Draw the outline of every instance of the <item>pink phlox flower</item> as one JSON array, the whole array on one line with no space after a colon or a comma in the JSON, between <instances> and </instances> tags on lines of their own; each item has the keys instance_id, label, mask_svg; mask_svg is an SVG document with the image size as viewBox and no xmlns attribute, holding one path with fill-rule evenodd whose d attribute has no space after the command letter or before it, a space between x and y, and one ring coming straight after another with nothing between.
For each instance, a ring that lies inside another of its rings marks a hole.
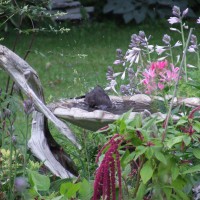
<instances>
[{"instance_id":1,"label":"pink phlox flower","mask_svg":"<svg viewBox=\"0 0 200 200\"><path fill-rule=\"evenodd\" d=\"M163 86L165 85L161 82L158 83L158 88L161 90L163 90L165 86Z\"/></svg>"},{"instance_id":2,"label":"pink phlox flower","mask_svg":"<svg viewBox=\"0 0 200 200\"><path fill-rule=\"evenodd\" d=\"M163 60L165 61L160 61L154 62L151 64L150 69L155 70L157 72L161 70L162 70L167 67L168 63L167 60Z\"/></svg>"},{"instance_id":3,"label":"pink phlox flower","mask_svg":"<svg viewBox=\"0 0 200 200\"><path fill-rule=\"evenodd\" d=\"M177 17L170 17L168 20L169 23L171 24L180 23L180 19Z\"/></svg>"},{"instance_id":4,"label":"pink phlox flower","mask_svg":"<svg viewBox=\"0 0 200 200\"><path fill-rule=\"evenodd\" d=\"M142 81L142 83L145 87L145 93L150 94L154 91L160 89L158 90L162 90L164 89L166 85L171 85L176 81L177 81L179 75L178 70L179 72L179 68L174 66L173 63L172 65L171 63L169 68L168 61L166 60L162 61L152 62L148 70L146 69L143 73L144 78Z\"/></svg>"}]
</instances>

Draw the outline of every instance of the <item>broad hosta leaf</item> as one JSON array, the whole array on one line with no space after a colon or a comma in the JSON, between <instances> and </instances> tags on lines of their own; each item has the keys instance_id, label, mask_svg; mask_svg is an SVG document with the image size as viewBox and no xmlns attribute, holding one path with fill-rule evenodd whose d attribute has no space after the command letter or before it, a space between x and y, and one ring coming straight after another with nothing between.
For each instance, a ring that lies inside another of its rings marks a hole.
<instances>
[{"instance_id":1,"label":"broad hosta leaf","mask_svg":"<svg viewBox=\"0 0 200 200\"><path fill-rule=\"evenodd\" d=\"M147 161L143 166L140 172L141 178L144 184L146 183L152 178L153 174L153 169L150 161Z\"/></svg>"},{"instance_id":2,"label":"broad hosta leaf","mask_svg":"<svg viewBox=\"0 0 200 200\"><path fill-rule=\"evenodd\" d=\"M147 7L141 7L141 9L135 10L134 9L133 15L136 22L137 23L139 24L140 23L145 20L147 9Z\"/></svg>"},{"instance_id":3,"label":"broad hosta leaf","mask_svg":"<svg viewBox=\"0 0 200 200\"><path fill-rule=\"evenodd\" d=\"M182 173L182 174L186 174L191 173L200 172L200 164L192 167L191 167L187 170Z\"/></svg>"},{"instance_id":4,"label":"broad hosta leaf","mask_svg":"<svg viewBox=\"0 0 200 200\"><path fill-rule=\"evenodd\" d=\"M200 159L200 149L199 148L197 149L193 149L193 155L198 159Z\"/></svg>"},{"instance_id":5,"label":"broad hosta leaf","mask_svg":"<svg viewBox=\"0 0 200 200\"><path fill-rule=\"evenodd\" d=\"M129 12L128 12L123 15L123 20L124 18L125 23L127 23L133 20L134 19L133 12L133 11Z\"/></svg>"}]
</instances>

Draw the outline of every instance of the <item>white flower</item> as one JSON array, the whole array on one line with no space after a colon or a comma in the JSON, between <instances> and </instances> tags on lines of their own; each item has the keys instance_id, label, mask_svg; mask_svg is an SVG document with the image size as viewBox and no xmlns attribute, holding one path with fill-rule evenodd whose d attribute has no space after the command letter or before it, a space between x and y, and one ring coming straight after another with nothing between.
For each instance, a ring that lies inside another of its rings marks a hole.
<instances>
[{"instance_id":1,"label":"white flower","mask_svg":"<svg viewBox=\"0 0 200 200\"><path fill-rule=\"evenodd\" d=\"M156 45L156 51L158 55L161 55L165 50L166 52L165 46L162 46Z\"/></svg>"},{"instance_id":2,"label":"white flower","mask_svg":"<svg viewBox=\"0 0 200 200\"><path fill-rule=\"evenodd\" d=\"M182 45L183 44L179 41L177 41L173 47L177 47Z\"/></svg>"},{"instance_id":3,"label":"white flower","mask_svg":"<svg viewBox=\"0 0 200 200\"><path fill-rule=\"evenodd\" d=\"M180 21L181 20L177 17L170 17L168 20L169 23L172 24L179 23Z\"/></svg>"},{"instance_id":4,"label":"white flower","mask_svg":"<svg viewBox=\"0 0 200 200\"><path fill-rule=\"evenodd\" d=\"M196 52L194 48L190 46L188 49L188 53L189 52L191 53Z\"/></svg>"},{"instance_id":5,"label":"white flower","mask_svg":"<svg viewBox=\"0 0 200 200\"><path fill-rule=\"evenodd\" d=\"M118 94L115 88L115 84L116 86L117 84L116 80L111 80L111 81L108 87L105 88L105 91L112 89L116 94Z\"/></svg>"},{"instance_id":6,"label":"white flower","mask_svg":"<svg viewBox=\"0 0 200 200\"><path fill-rule=\"evenodd\" d=\"M197 24L200 24L200 16L197 20Z\"/></svg>"}]
</instances>

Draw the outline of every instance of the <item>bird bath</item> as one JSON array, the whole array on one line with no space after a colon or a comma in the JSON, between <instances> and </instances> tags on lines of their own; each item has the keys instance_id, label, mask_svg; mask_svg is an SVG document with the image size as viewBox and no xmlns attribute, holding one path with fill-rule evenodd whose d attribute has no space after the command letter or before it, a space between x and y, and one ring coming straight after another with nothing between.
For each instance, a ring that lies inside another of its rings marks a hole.
<instances>
[{"instance_id":1,"label":"bird bath","mask_svg":"<svg viewBox=\"0 0 200 200\"><path fill-rule=\"evenodd\" d=\"M153 99L148 96L144 94L135 94L137 95L120 97L118 96L109 96L114 106L105 110L90 108L84 103L84 98L78 99L62 99L56 102L49 104L48 107L57 117L67 121L78 126L89 130L96 131L100 128L112 123L116 120L124 113L130 110L132 110L131 114L130 114L129 118L133 119L137 113L141 113L145 117L151 115L152 117L157 116L158 118L165 119L166 115L162 113L157 109L155 104L157 104L163 100L157 97ZM200 105L200 99L195 97L191 98L183 98L175 99L174 106L180 105L184 103L187 106L191 107ZM174 122L180 118L177 116L173 116Z\"/></svg>"}]
</instances>

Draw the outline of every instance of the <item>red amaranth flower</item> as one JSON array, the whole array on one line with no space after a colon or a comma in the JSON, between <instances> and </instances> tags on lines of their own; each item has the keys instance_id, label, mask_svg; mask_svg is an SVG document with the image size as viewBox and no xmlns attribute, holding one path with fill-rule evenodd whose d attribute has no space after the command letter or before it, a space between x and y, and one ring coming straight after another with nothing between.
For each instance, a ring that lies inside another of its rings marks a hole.
<instances>
[{"instance_id":1,"label":"red amaranth flower","mask_svg":"<svg viewBox=\"0 0 200 200\"><path fill-rule=\"evenodd\" d=\"M113 136L109 142L105 144L99 152L96 159L96 162L98 162L100 156L105 149L106 148L108 148L102 161L99 167L96 171L96 175L94 183L94 193L92 199L93 200L99 200L102 196L104 200L115 200L116 198L115 185L116 187L116 180L115 175L117 170L118 179L119 183L119 200L123 199L122 198L122 185L121 174L120 159L120 155L118 151L118 149L123 140L122 136L118 134L117 134Z\"/></svg>"}]
</instances>

